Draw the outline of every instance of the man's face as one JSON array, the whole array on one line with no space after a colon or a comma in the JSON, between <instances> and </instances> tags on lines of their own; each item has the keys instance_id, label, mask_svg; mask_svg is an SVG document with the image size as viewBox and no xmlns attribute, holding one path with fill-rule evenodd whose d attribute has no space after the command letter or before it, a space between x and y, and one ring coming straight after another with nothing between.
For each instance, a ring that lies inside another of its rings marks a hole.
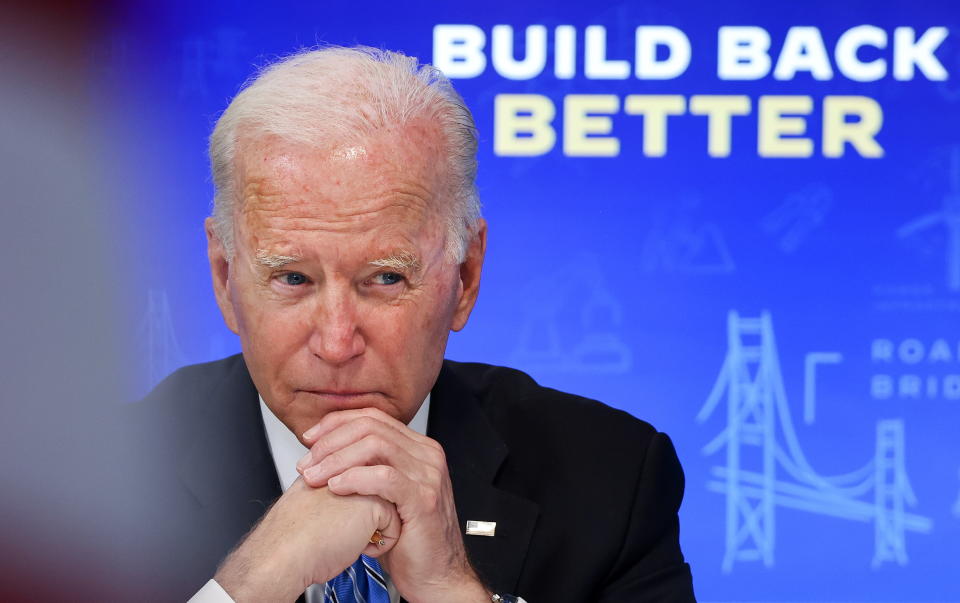
<instances>
[{"instance_id":1,"label":"man's face","mask_svg":"<svg viewBox=\"0 0 960 603\"><path fill-rule=\"evenodd\" d=\"M209 253L217 299L228 325L241 339L244 356L255 385L272 411L298 436L332 410L375 407L406 423L412 418L439 373L449 329L462 329L476 298L485 242L485 229L473 243L463 265L451 264L444 254L446 235L440 211L450 196L437 135L427 123L379 133L360 144L345 143L321 150L269 140L238 145L237 178L238 204L234 222L235 254L229 262L208 220Z\"/></svg>"}]
</instances>

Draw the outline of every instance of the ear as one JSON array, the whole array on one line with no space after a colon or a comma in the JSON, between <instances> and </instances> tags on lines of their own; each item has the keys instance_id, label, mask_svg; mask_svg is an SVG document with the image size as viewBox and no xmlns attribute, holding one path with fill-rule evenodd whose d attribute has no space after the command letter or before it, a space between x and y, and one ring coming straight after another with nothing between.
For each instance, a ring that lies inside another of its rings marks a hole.
<instances>
[{"instance_id":1,"label":"ear","mask_svg":"<svg viewBox=\"0 0 960 603\"><path fill-rule=\"evenodd\" d=\"M238 334L237 323L231 296L230 283L230 262L222 243L215 231L213 217L208 217L204 222L208 245L208 257L216 300L226 324L231 331Z\"/></svg>"},{"instance_id":2,"label":"ear","mask_svg":"<svg viewBox=\"0 0 960 603\"><path fill-rule=\"evenodd\" d=\"M480 218L476 232L467 250L466 257L459 267L459 285L460 293L450 329L460 331L466 324L470 314L476 302L479 291L482 268L485 254L487 231L486 221Z\"/></svg>"}]
</instances>

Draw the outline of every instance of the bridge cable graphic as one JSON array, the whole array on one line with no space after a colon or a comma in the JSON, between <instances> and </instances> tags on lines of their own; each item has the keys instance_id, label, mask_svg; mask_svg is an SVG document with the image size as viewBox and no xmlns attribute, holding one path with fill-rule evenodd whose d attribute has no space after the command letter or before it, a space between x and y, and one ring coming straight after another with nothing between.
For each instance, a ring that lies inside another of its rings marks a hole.
<instances>
[{"instance_id":1,"label":"bridge cable graphic","mask_svg":"<svg viewBox=\"0 0 960 603\"><path fill-rule=\"evenodd\" d=\"M722 570L729 574L737 561L760 561L769 568L774 562L777 507L782 507L854 521L874 522L874 569L889 560L904 566L908 561L905 536L908 531L926 533L932 529L932 520L904 510L918 503L906 474L904 458L904 427L902 419L888 419L877 421L875 457L860 468L843 475L824 477L817 473L806 459L794 430L781 373L770 313L764 311L759 318L745 318L732 311L728 314L728 350L718 378L696 420L702 423L712 415L722 401L726 401L726 427L702 449L707 456L726 446L726 464L712 468L708 490L726 495L726 539ZM759 458L758 464L746 460Z\"/></svg>"}]
</instances>

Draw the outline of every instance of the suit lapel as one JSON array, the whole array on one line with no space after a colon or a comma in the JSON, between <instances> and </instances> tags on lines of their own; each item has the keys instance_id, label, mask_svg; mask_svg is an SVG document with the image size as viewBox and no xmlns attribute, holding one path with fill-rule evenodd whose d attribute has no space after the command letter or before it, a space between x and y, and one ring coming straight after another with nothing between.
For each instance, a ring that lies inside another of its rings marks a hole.
<instances>
[{"instance_id":1,"label":"suit lapel","mask_svg":"<svg viewBox=\"0 0 960 603\"><path fill-rule=\"evenodd\" d=\"M498 471L508 456L509 450L481 409L475 394L445 362L431 396L428 435L438 441L444 448L451 477L458 516L462 531L468 520L497 522L495 536L464 535L464 541L472 563L482 578L488 585L504 592L515 592L539 510L535 503L494 486Z\"/></svg>"}]
</instances>

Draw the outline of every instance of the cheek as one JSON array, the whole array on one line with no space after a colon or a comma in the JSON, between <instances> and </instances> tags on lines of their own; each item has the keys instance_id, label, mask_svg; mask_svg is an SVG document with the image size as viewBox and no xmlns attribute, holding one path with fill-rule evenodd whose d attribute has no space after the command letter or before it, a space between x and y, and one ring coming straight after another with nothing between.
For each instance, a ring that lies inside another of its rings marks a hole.
<instances>
[{"instance_id":1,"label":"cheek","mask_svg":"<svg viewBox=\"0 0 960 603\"><path fill-rule=\"evenodd\" d=\"M455 302L450 300L450 288L446 286L425 286L411 298L399 304L367 307L361 319L361 329L369 346L381 350L390 357L406 362L416 362L426 354L431 355L443 350Z\"/></svg>"},{"instance_id":2,"label":"cheek","mask_svg":"<svg viewBox=\"0 0 960 603\"><path fill-rule=\"evenodd\" d=\"M250 334L255 334L262 319L259 310L259 306L252 291L253 287L237 278L232 278L230 284L232 305L239 332L241 338L250 339Z\"/></svg>"},{"instance_id":3,"label":"cheek","mask_svg":"<svg viewBox=\"0 0 960 603\"><path fill-rule=\"evenodd\" d=\"M238 335L242 337L247 330L247 315L246 308L249 307L249 300L245 299L246 289L238 284L236 277L231 271L228 278L227 286L233 317Z\"/></svg>"},{"instance_id":4,"label":"cheek","mask_svg":"<svg viewBox=\"0 0 960 603\"><path fill-rule=\"evenodd\" d=\"M368 352L384 353L385 358L402 359L421 328L419 321L418 308L411 304L393 305L374 303L360 305L356 321L356 326L364 341Z\"/></svg>"},{"instance_id":5,"label":"cheek","mask_svg":"<svg viewBox=\"0 0 960 603\"><path fill-rule=\"evenodd\" d=\"M456 307L456 299L451 285L446 282L440 282L428 293L430 298L424 309L417 315L417 330L426 340L425 345L434 347L438 345L443 347L450 329L452 317Z\"/></svg>"},{"instance_id":6,"label":"cheek","mask_svg":"<svg viewBox=\"0 0 960 603\"><path fill-rule=\"evenodd\" d=\"M292 307L273 307L254 291L246 289L233 297L235 314L244 354L251 357L248 362L279 368L290 355L292 349L305 344L310 330L306 327L306 308Z\"/></svg>"}]
</instances>

